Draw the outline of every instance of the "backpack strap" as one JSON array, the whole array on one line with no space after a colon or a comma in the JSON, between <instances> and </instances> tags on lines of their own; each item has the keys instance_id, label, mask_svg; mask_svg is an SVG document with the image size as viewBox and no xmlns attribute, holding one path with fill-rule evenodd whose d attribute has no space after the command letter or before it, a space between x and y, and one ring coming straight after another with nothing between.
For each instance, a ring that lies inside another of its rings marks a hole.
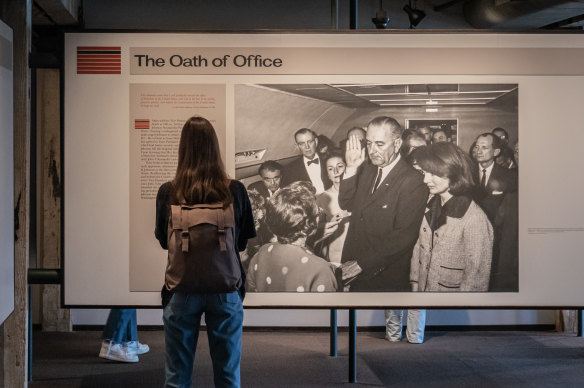
<instances>
[{"instance_id":1,"label":"backpack strap","mask_svg":"<svg viewBox=\"0 0 584 388\"><path fill-rule=\"evenodd\" d=\"M218 235L220 247L221 252L222 251L226 251L226 247L225 226L225 210L223 209L218 209L216 210L217 218Z\"/></svg>"},{"instance_id":2,"label":"backpack strap","mask_svg":"<svg viewBox=\"0 0 584 388\"><path fill-rule=\"evenodd\" d=\"M182 217L182 212L183 208L182 205L171 206L172 217L173 223L173 228L175 231L175 233L180 233L181 244L181 248L183 253L187 253L189 248L189 231L188 220Z\"/></svg>"}]
</instances>

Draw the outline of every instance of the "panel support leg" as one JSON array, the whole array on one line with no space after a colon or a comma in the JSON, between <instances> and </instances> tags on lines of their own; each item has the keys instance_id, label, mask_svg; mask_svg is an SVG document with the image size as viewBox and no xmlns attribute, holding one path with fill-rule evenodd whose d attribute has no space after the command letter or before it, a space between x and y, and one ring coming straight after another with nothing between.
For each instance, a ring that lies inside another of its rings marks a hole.
<instances>
[{"instance_id":1,"label":"panel support leg","mask_svg":"<svg viewBox=\"0 0 584 388\"><path fill-rule=\"evenodd\" d=\"M335 309L330 309L330 356L333 357L337 357L337 310Z\"/></svg>"},{"instance_id":2,"label":"panel support leg","mask_svg":"<svg viewBox=\"0 0 584 388\"><path fill-rule=\"evenodd\" d=\"M583 322L583 309L578 309L577 312L577 336L582 338L583 334L582 326Z\"/></svg>"},{"instance_id":3,"label":"panel support leg","mask_svg":"<svg viewBox=\"0 0 584 388\"><path fill-rule=\"evenodd\" d=\"M356 309L350 309L349 312L349 383L357 383L356 353L356 336L357 332L356 323Z\"/></svg>"}]
</instances>

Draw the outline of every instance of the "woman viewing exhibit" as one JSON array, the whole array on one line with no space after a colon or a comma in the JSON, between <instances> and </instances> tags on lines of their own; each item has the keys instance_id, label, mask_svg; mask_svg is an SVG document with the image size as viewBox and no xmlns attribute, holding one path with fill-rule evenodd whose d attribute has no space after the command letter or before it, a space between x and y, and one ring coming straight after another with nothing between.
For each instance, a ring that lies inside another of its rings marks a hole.
<instances>
[{"instance_id":1,"label":"woman viewing exhibit","mask_svg":"<svg viewBox=\"0 0 584 388\"><path fill-rule=\"evenodd\" d=\"M319 211L314 194L305 184L292 184L281 189L270 198L266 207L266 223L277 238L277 242L264 244L250 262L247 275L247 287L248 291L269 292L329 292L336 291L337 287L333 266L324 259L313 254L306 246L306 240L316 232L318 220Z\"/></svg>"},{"instance_id":2,"label":"woman viewing exhibit","mask_svg":"<svg viewBox=\"0 0 584 388\"><path fill-rule=\"evenodd\" d=\"M332 153L326 161L327 174L332 183L331 187L316 197L318 206L326 213L326 222L335 221L340 221L338 228L333 234L327 237L323 251L324 257L331 263L340 267L342 250L348 228L348 222L349 212L340 208L338 201L340 181L345 170L346 165L343 158L340 154Z\"/></svg>"},{"instance_id":3,"label":"woman viewing exhibit","mask_svg":"<svg viewBox=\"0 0 584 388\"><path fill-rule=\"evenodd\" d=\"M228 178L221 159L218 141L214 128L209 121L201 117L192 117L185 123L181 134L178 153L178 164L174 180L163 184L159 189L156 200L156 222L155 235L164 249L169 249L169 258L162 295L163 313L166 353L166 387L191 387L193 365L202 314L204 313L214 374L214 382L216 387L240 387L240 369L244 287L245 278L238 252L246 248L247 240L255 236L255 232L251 206L244 186L239 182ZM218 279L201 286L186 283L197 271L178 271L173 259L181 256L173 250L176 243L182 244L183 254L185 249L196 252L197 262L204 252L191 244L204 244L205 240L195 240L193 229L200 225L189 225L188 231L177 236L175 220L176 213L186 217L196 213L185 213L193 209L215 212L224 222L222 230L218 227L205 229L210 234L201 234L209 238L216 237L219 241L217 250L233 258L231 268L235 267L235 277L225 277L222 271L201 271L205 279ZM230 280L229 289L236 288L229 292L217 292L214 284L223 279Z\"/></svg>"},{"instance_id":4,"label":"woman viewing exhibit","mask_svg":"<svg viewBox=\"0 0 584 388\"><path fill-rule=\"evenodd\" d=\"M411 264L410 280L414 291L488 291L493 245L493 229L486 215L470 197L474 184L471 159L461 149L452 143L441 142L415 150L413 156L424 177L424 183L428 186L431 196L419 232L419 237L414 248Z\"/></svg>"}]
</instances>

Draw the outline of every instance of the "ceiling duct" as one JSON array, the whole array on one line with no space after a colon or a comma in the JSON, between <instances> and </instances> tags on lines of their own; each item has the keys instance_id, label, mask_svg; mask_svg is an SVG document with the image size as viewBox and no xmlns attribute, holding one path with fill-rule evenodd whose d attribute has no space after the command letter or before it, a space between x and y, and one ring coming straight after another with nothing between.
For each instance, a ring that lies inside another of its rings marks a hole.
<instances>
[{"instance_id":1,"label":"ceiling duct","mask_svg":"<svg viewBox=\"0 0 584 388\"><path fill-rule=\"evenodd\" d=\"M584 7L583 1L557 0L469 0L464 3L464 15L468 23L474 27L482 29L497 28L537 28L569 17L580 13Z\"/></svg>"}]
</instances>

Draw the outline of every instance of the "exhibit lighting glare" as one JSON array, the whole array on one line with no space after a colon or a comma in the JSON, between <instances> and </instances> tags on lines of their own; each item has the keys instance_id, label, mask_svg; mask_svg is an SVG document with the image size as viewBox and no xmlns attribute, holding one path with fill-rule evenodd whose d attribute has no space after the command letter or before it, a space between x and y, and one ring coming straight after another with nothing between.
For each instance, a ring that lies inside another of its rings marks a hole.
<instances>
[{"instance_id":1,"label":"exhibit lighting glare","mask_svg":"<svg viewBox=\"0 0 584 388\"><path fill-rule=\"evenodd\" d=\"M426 15L424 11L416 9L414 4L414 8L412 8L411 4L411 0L409 2L409 3L404 6L403 9L407 14L409 18L410 24L410 28L414 28L415 27L424 19Z\"/></svg>"},{"instance_id":2,"label":"exhibit lighting glare","mask_svg":"<svg viewBox=\"0 0 584 388\"><path fill-rule=\"evenodd\" d=\"M433 113L438 112L438 108L426 108L426 112L429 113Z\"/></svg>"}]
</instances>

